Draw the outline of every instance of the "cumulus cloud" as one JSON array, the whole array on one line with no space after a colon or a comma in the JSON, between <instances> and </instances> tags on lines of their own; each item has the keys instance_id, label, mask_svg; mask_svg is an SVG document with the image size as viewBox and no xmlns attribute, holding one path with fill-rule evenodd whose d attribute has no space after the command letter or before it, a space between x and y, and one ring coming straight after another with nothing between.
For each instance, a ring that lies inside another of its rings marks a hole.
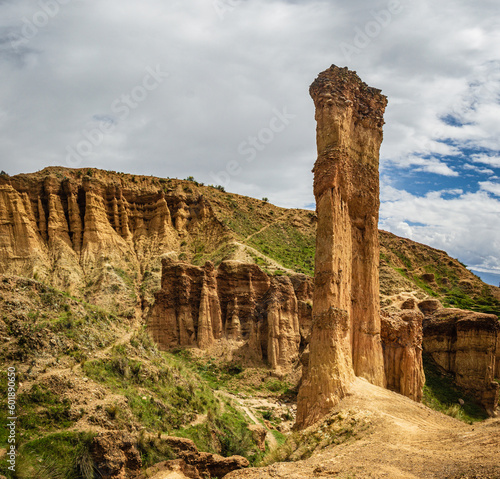
<instances>
[{"instance_id":1,"label":"cumulus cloud","mask_svg":"<svg viewBox=\"0 0 500 479\"><path fill-rule=\"evenodd\" d=\"M471 2L467 0L432 2L428 0L355 0L348 3L336 0L173 1L149 0L145 5L131 0L109 0L105 2L16 0L0 2L0 67L3 73L0 89L0 168L12 174L37 170L49 165L90 166L135 173L184 178L191 175L206 183L224 182L227 190L270 200L282 206L301 207L313 204L311 168L316 158L314 108L306 90L317 74L333 63L356 70L364 81L381 89L389 97L381 156L383 174L411 182L413 173L434 178L428 189L446 190L454 180L462 203L492 197L494 186L479 185L479 181L493 183L500 172L500 59L496 1ZM443 196L391 192L386 189L382 201L387 202L384 223L402 234L415 234L415 228L390 207L394 202L422 209L421 216L431 211L434 200L448 227L421 227L417 234L432 245L449 243L459 257L463 217L455 226L447 219L446 205L453 209L458 200ZM291 115L283 130L269 132L269 126L277 111ZM485 243L468 249L482 258L498 256L498 250ZM151 68L169 74L155 84L149 77ZM250 138L257 138L260 146L249 152ZM410 183L398 185L400 191L413 190ZM499 237L498 220L489 225ZM478 165L478 169L463 169L463 164Z\"/></svg>"},{"instance_id":2,"label":"cumulus cloud","mask_svg":"<svg viewBox=\"0 0 500 479\"><path fill-rule=\"evenodd\" d=\"M500 197L500 183L496 182L486 181L488 182L479 182L479 183L481 190L488 192Z\"/></svg>"},{"instance_id":3,"label":"cumulus cloud","mask_svg":"<svg viewBox=\"0 0 500 479\"><path fill-rule=\"evenodd\" d=\"M490 169L486 168L482 168L475 165L472 165L467 163L462 166L462 168L466 170L470 170L480 174L493 175L494 175L494 171Z\"/></svg>"},{"instance_id":4,"label":"cumulus cloud","mask_svg":"<svg viewBox=\"0 0 500 479\"><path fill-rule=\"evenodd\" d=\"M382 194L386 200L381 204L380 223L382 228L411 239L446 251L454 257L458 257L470 267L475 270L500 273L500 259L496 253L500 248L500 238L497 227L500 208L500 199L490 196L486 190L473 193L458 193L453 198L448 198L449 191L434 191L422 196L413 195L386 185Z\"/></svg>"},{"instance_id":5,"label":"cumulus cloud","mask_svg":"<svg viewBox=\"0 0 500 479\"><path fill-rule=\"evenodd\" d=\"M492 156L482 153L484 154L477 154L473 155L470 157L473 162L489 165L496 168L500 168L500 156Z\"/></svg>"},{"instance_id":6,"label":"cumulus cloud","mask_svg":"<svg viewBox=\"0 0 500 479\"><path fill-rule=\"evenodd\" d=\"M396 160L390 160L390 163L399 167L400 168L406 168L414 166L413 171L420 172L425 172L432 173L444 176L455 177L459 176L459 173L451 168L443 161L437 158L425 158L414 156L406 158L400 158Z\"/></svg>"}]
</instances>

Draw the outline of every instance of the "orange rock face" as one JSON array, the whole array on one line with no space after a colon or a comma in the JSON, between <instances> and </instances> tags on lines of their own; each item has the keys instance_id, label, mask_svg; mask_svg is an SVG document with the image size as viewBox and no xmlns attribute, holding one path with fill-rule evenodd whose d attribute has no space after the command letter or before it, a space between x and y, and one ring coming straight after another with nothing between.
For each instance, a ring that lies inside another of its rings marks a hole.
<instances>
[{"instance_id":1,"label":"orange rock face","mask_svg":"<svg viewBox=\"0 0 500 479\"><path fill-rule=\"evenodd\" d=\"M240 343L239 347L245 347L256 360L263 360L274 369L287 369L297 362L301 340L301 320L303 331L307 332L310 319L306 313L299 311L300 298L307 300L307 291L311 291L311 280L302 275L292 276L293 281L288 277L270 277L257 266L233 261L224 261L216 270L210 262L202 268L166 259L163 261L162 288L157 294L148 322L148 329L156 342L165 349L181 346L208 348L217 340L222 338ZM296 295L294 283L298 289Z\"/></svg>"},{"instance_id":2,"label":"orange rock face","mask_svg":"<svg viewBox=\"0 0 500 479\"><path fill-rule=\"evenodd\" d=\"M379 203L379 150L382 140L383 114L388 100L379 91L364 84L354 72L333 66L318 76L309 89L316 108L318 158L314 167L314 192L316 200L318 221L315 263L315 283L309 369L304 376L298 398L297 427L305 427L315 422L344 396L356 374L377 385L385 386L385 378L381 338L378 265L379 257L378 221Z\"/></svg>"},{"instance_id":3,"label":"orange rock face","mask_svg":"<svg viewBox=\"0 0 500 479\"><path fill-rule=\"evenodd\" d=\"M382 313L381 320L381 332L383 345L385 372L387 384L387 388L406 396L416 401L421 401L423 393L423 388L425 381L422 358L422 322L424 317L421 312L409 309L393 313Z\"/></svg>"},{"instance_id":4,"label":"orange rock face","mask_svg":"<svg viewBox=\"0 0 500 479\"><path fill-rule=\"evenodd\" d=\"M499 383L493 380L500 377L498 373L498 353L500 333L500 323L497 316L458 309L440 309L425 318L424 325L424 338L423 343L424 349L442 369L455 375L455 382L474 396L486 409L490 415L494 415L499 402Z\"/></svg>"},{"instance_id":5,"label":"orange rock face","mask_svg":"<svg viewBox=\"0 0 500 479\"><path fill-rule=\"evenodd\" d=\"M95 170L71 170L63 168L50 168L38 173L10 177L0 176L0 273L27 276L35 276L59 288L76 293L83 287L92 290L88 283L94 285L94 293L90 299L103 306L113 310L116 304L107 304L124 289L124 278L132 283L138 272L146 270L163 254L181 249L182 238L194 231L200 242L209 242L209 238L223 238L226 233L213 215L208 215L209 205L202 195L173 190L157 181L140 179L132 182L135 177ZM120 297L119 308L134 307L137 301L128 292Z\"/></svg>"}]
</instances>

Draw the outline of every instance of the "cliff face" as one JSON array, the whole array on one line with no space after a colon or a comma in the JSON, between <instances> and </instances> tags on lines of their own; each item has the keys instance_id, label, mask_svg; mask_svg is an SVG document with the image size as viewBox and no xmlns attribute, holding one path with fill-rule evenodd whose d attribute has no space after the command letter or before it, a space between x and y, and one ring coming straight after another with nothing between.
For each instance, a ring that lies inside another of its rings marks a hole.
<instances>
[{"instance_id":1,"label":"cliff face","mask_svg":"<svg viewBox=\"0 0 500 479\"><path fill-rule=\"evenodd\" d=\"M219 339L225 338L241 348L245 348L254 359L268 363L274 369L287 369L297 362L301 340L301 328L305 335L311 320L306 310L298 307L310 300L309 293L312 289L312 281L305 275L270 277L257 266L233 261L224 261L216 270L210 262L202 268L165 259L163 263L162 288L155 296L155 302L148 321L148 328L153 338L164 349L180 346L195 347L207 349Z\"/></svg>"},{"instance_id":2,"label":"cliff face","mask_svg":"<svg viewBox=\"0 0 500 479\"><path fill-rule=\"evenodd\" d=\"M388 389L392 390L419 402L422 398L425 379L422 357L422 328L423 314L419 311L409 309L398 312L390 313L383 311L381 318L381 333L383 345L385 373Z\"/></svg>"},{"instance_id":3,"label":"cliff face","mask_svg":"<svg viewBox=\"0 0 500 479\"><path fill-rule=\"evenodd\" d=\"M493 414L498 405L499 397L499 384L493 380L499 378L498 361L500 326L497 316L456 309L439 309L429 314L424 321L424 336L423 345L424 349L442 369L455 375L455 382L474 396L485 407L489 414Z\"/></svg>"},{"instance_id":4,"label":"cliff face","mask_svg":"<svg viewBox=\"0 0 500 479\"><path fill-rule=\"evenodd\" d=\"M364 377L374 384L385 386L385 377L380 332L380 312L378 271L379 259L378 221L379 201L379 177L378 170L379 150L382 139L383 114L388 100L379 91L364 84L354 72L333 66L318 76L310 89L316 110L318 158L314 167L314 184L318 221L316 243L313 321L310 346L309 369L303 379L298 399L297 426L304 427L315 422L344 396L355 375Z\"/></svg>"},{"instance_id":5,"label":"cliff face","mask_svg":"<svg viewBox=\"0 0 500 479\"><path fill-rule=\"evenodd\" d=\"M147 267L165 253L180 250L183 238L194 235L215 247L227 233L211 213L209 204L202 195L186 192L178 188L170 188L156 180L140 180L136 183L121 175L94 170L74 170L52 168L38 174L0 177L0 273L35 276L57 287L76 293L85 286L94 286L92 299L102 304L107 302L101 292L108 287L115 293L127 289ZM130 306L136 305L129 287L128 298L120 298Z\"/></svg>"}]
</instances>

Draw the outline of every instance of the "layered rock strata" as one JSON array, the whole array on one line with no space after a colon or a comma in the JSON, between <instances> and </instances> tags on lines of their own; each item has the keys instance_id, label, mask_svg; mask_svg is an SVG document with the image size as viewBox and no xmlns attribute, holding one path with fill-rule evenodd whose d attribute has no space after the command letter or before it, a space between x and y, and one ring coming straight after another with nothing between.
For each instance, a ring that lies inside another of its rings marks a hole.
<instances>
[{"instance_id":1,"label":"layered rock strata","mask_svg":"<svg viewBox=\"0 0 500 479\"><path fill-rule=\"evenodd\" d=\"M269 276L257 266L233 261L223 261L216 270L211 262L201 268L169 259L163 259L162 288L155 296L155 304L151 311L148 322L148 330L157 344L164 349L182 346L206 349L222 338L244 344L256 360L264 361L275 369L287 369L297 362L302 338L301 329L306 332L311 320L307 307L298 308L311 299L306 296L312 291L312 281L304 275L292 276L293 281L287 276Z\"/></svg>"},{"instance_id":2,"label":"layered rock strata","mask_svg":"<svg viewBox=\"0 0 500 479\"><path fill-rule=\"evenodd\" d=\"M500 384L494 380L500 377L498 369L498 363L500 336L500 324L498 316L457 309L439 309L426 316L424 323L424 337L423 342L424 352L430 355L435 362L445 371L454 374L456 384L472 394L486 409L490 415L494 415L498 405Z\"/></svg>"},{"instance_id":3,"label":"layered rock strata","mask_svg":"<svg viewBox=\"0 0 500 479\"><path fill-rule=\"evenodd\" d=\"M180 251L183 240L188 236L196 237L198 241L215 249L226 238L227 232L215 217L207 200L201 195L170 186L170 181L108 172L92 169L72 170L64 168L49 168L39 173L10 177L0 174L0 273L35 277L56 287L76 294L82 286L95 292L92 300L111 309L115 305L107 304L106 296L129 289L120 299L135 307L135 299L125 296L131 289L124 286L130 284L162 255L172 251Z\"/></svg>"},{"instance_id":4,"label":"layered rock strata","mask_svg":"<svg viewBox=\"0 0 500 479\"><path fill-rule=\"evenodd\" d=\"M333 66L319 75L310 88L316 111L318 158L314 167L314 189L318 219L315 264L315 284L313 308L313 321L310 346L309 369L304 376L298 398L297 427L305 427L313 423L326 413L344 396L355 376L361 376L376 385L385 386L385 377L380 332L380 309L378 267L379 255L378 222L379 200L379 150L382 140L383 114L388 100L378 90L367 86L354 72Z\"/></svg>"},{"instance_id":5,"label":"layered rock strata","mask_svg":"<svg viewBox=\"0 0 500 479\"><path fill-rule=\"evenodd\" d=\"M422 356L422 339L423 335L422 322L424 317L421 312L410 308L402 311L390 313L383 311L381 317L381 332L384 356L384 362L387 388L406 396L416 401L421 401L425 379Z\"/></svg>"}]
</instances>

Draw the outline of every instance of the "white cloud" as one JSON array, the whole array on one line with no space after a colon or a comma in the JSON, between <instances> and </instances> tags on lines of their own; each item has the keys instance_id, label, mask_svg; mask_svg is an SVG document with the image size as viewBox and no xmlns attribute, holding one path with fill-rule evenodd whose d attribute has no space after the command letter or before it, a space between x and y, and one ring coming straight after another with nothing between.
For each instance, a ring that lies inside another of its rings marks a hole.
<instances>
[{"instance_id":1,"label":"white cloud","mask_svg":"<svg viewBox=\"0 0 500 479\"><path fill-rule=\"evenodd\" d=\"M492 156L485 154L477 154L471 156L471 160L474 162L489 165L496 168L500 168L500 156Z\"/></svg>"},{"instance_id":2,"label":"white cloud","mask_svg":"<svg viewBox=\"0 0 500 479\"><path fill-rule=\"evenodd\" d=\"M398 190L388 185L383 185L381 197L380 224L381 228L411 239L447 251L452 257L457 257L471 268L500 274L500 259L498 255L500 248L500 224L498 220L500 208L500 199L489 196L485 190L474 193L463 193L455 192L456 196L448 199L449 190L432 192L422 196L412 195L403 190Z\"/></svg>"},{"instance_id":3,"label":"white cloud","mask_svg":"<svg viewBox=\"0 0 500 479\"><path fill-rule=\"evenodd\" d=\"M387 162L389 164L394 165L400 168L407 168L415 165L414 171L432 173L444 176L453 177L458 177L459 173L452 169L444 162L436 158L423 158L415 156L409 156L411 157L394 159Z\"/></svg>"},{"instance_id":4,"label":"white cloud","mask_svg":"<svg viewBox=\"0 0 500 479\"><path fill-rule=\"evenodd\" d=\"M50 164L66 164L66 147L84 140L84 131L95 126L96 115L113 117L116 127L80 166L94 166L113 170L184 178L190 175L206 183L213 183L211 173L224 171L231 160L245 161L237 146L267 126L275 108L285 108L297 117L251 162L244 164L243 172L232 180L227 190L269 199L281 205L301 207L313 202L311 169L316 157L314 109L307 89L317 74L333 63L356 70L362 79L389 97L380 164L385 175L391 166L440 175L433 178L433 189L447 189L452 178L458 189L475 190L458 175L461 166L441 156L463 158L462 147L490 149L490 155L475 155L468 161L491 168L500 168L500 50L500 31L497 24L497 2L401 0L402 8L347 61L341 44L353 43L358 32L373 26L374 14L388 8L388 0L270 0L239 1L220 18L211 0L173 1L151 0L143 4L130 0L108 0L104 2L64 2L57 14L28 41L11 45L12 34L20 36L26 20L31 21L43 2L18 0L0 2L0 66L3 74L0 89L0 168L11 174L38 170ZM141 84L147 67L159 65L171 75L124 119L117 119L112 104ZM427 236L389 207L391 203L433 211L433 205L456 205L434 195L415 197L403 191L391 192L384 221L396 232L409 227L423 238ZM446 207L435 207L433 229L427 238L459 238L468 218L460 213L461 222L450 223ZM484 189L476 196L460 195L460 205L490 197ZM482 254L480 245L466 244L463 255ZM483 171L468 169L473 173L489 175L491 170L480 167ZM447 224L447 231L439 229L439 220ZM475 210L465 207L464 212L476 216ZM456 125L442 119L455 117ZM488 247L492 257L500 253Z\"/></svg>"},{"instance_id":5,"label":"white cloud","mask_svg":"<svg viewBox=\"0 0 500 479\"><path fill-rule=\"evenodd\" d=\"M500 183L496 183L489 181L485 181L487 182L479 182L479 183L481 190L488 192L500 197Z\"/></svg>"},{"instance_id":6,"label":"white cloud","mask_svg":"<svg viewBox=\"0 0 500 479\"><path fill-rule=\"evenodd\" d=\"M462 169L473 171L480 174L493 175L494 175L494 171L490 169L485 168L481 168L477 166L466 163L466 164L463 165Z\"/></svg>"}]
</instances>

